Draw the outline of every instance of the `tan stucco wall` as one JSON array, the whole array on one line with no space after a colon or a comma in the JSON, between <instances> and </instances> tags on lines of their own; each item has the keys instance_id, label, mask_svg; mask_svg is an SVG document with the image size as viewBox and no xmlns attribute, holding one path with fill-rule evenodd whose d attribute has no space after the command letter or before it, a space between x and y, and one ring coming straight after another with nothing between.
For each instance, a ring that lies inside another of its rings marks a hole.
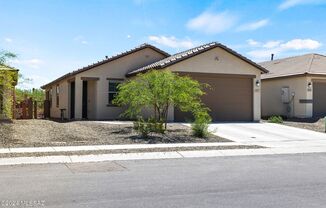
<instances>
[{"instance_id":1,"label":"tan stucco wall","mask_svg":"<svg viewBox=\"0 0 326 208\"><path fill-rule=\"evenodd\" d=\"M220 48L216 48L206 52L168 67L169 70L176 72L190 72L211 73L226 74L249 75L254 75L257 77L253 79L253 87L254 85L253 94L253 117L255 121L259 121L261 117L261 108L260 110L261 102L261 97L260 87L255 86L256 81L260 79L261 71L257 68L226 51ZM218 60L215 60L217 56Z\"/></svg>"},{"instance_id":2,"label":"tan stucco wall","mask_svg":"<svg viewBox=\"0 0 326 208\"><path fill-rule=\"evenodd\" d=\"M110 62L96 67L90 70L75 75L75 119L82 119L82 77L95 77L100 79L96 81L89 81L89 88L88 95L89 93L88 116L91 119L103 120L104 119L117 119L123 111L123 108L112 106L107 106L108 102L108 79L125 79L125 75L129 72L133 70L157 61L162 59L165 56L149 48L144 49ZM53 97L53 104L51 110L51 117L60 118L60 108L68 108L70 91L67 79L60 81L60 86L63 90L60 94L60 107L56 109L55 102L56 104L55 95L55 85L52 86L54 94ZM69 118L70 113L68 109L65 117ZM96 100L92 102L93 98Z\"/></svg>"},{"instance_id":3,"label":"tan stucco wall","mask_svg":"<svg viewBox=\"0 0 326 208\"><path fill-rule=\"evenodd\" d=\"M65 115L66 119L69 114L68 103L68 86L69 86L67 81L63 80L57 84L59 84L59 105L57 108L56 101L56 85L53 85L52 88L52 102L50 110L50 113L51 117L56 118L60 118L61 114L60 109L66 109ZM46 89L49 90L49 88Z\"/></svg>"},{"instance_id":4,"label":"tan stucco wall","mask_svg":"<svg viewBox=\"0 0 326 208\"><path fill-rule=\"evenodd\" d=\"M302 99L311 99L313 95L309 96L310 92L309 93L307 87L309 79L305 76L300 77L293 77L277 79L272 79L262 80L262 116L281 115L287 116L291 116L301 118L312 117L312 103L300 103L299 100ZM290 95L295 92L294 100L294 104L293 101L289 104L283 104L282 102L281 91L282 87L289 87ZM289 105L291 109L289 113L287 110ZM293 103L294 105L294 113L293 110Z\"/></svg>"}]
</instances>

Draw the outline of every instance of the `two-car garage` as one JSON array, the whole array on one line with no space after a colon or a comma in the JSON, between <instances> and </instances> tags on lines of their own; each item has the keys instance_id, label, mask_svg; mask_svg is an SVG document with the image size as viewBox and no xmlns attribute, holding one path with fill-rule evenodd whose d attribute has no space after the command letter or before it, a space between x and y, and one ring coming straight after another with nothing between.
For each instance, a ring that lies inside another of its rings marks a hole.
<instances>
[{"instance_id":1,"label":"two-car garage","mask_svg":"<svg viewBox=\"0 0 326 208\"><path fill-rule=\"evenodd\" d=\"M261 117L261 104L260 79L262 73L267 73L266 69L241 55L226 46L216 42L213 42L178 53L130 73L130 75L151 70L169 70L183 76L189 76L201 83L207 83L210 87L205 89L206 93L202 98L202 102L210 109L210 114L214 122L219 121L259 121ZM174 107L173 112L169 111L168 119L172 121L176 121L180 122L193 120L191 113L185 113Z\"/></svg>"}]
</instances>

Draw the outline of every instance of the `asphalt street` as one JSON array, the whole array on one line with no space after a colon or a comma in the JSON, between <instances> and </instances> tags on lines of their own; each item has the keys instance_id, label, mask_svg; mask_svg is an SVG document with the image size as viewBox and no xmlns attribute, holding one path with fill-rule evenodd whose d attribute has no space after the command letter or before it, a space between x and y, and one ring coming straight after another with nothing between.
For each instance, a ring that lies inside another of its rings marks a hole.
<instances>
[{"instance_id":1,"label":"asphalt street","mask_svg":"<svg viewBox=\"0 0 326 208\"><path fill-rule=\"evenodd\" d=\"M326 154L299 154L291 155L247 156L186 159L150 160L92 163L33 165L7 166L0 166L0 207L11 207L10 203L20 203L20 207L24 207L24 203L34 203L34 207L112 207L116 208L123 207L139 208L144 207L166 208L171 207L230 207L234 208L255 207L293 207L297 208L304 207L326 207ZM40 206L36 202L40 202L45 206Z\"/></svg>"}]
</instances>

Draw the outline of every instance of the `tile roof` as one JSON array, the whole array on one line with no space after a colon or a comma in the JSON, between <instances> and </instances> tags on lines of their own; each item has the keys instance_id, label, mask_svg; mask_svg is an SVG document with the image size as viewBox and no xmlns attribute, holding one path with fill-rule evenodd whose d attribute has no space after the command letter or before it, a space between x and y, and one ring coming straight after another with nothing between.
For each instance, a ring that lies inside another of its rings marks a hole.
<instances>
[{"instance_id":1,"label":"tile roof","mask_svg":"<svg viewBox=\"0 0 326 208\"><path fill-rule=\"evenodd\" d=\"M152 45L145 43L141 45L132 49L126 51L112 56L84 67L74 71L66 74L45 85L40 88L44 88L43 89L50 85L51 85L64 79L75 75L80 73L91 69L98 66L120 58L138 51L142 50L146 48L150 48L157 52L162 54L166 56L171 56L168 53Z\"/></svg>"},{"instance_id":2,"label":"tile roof","mask_svg":"<svg viewBox=\"0 0 326 208\"><path fill-rule=\"evenodd\" d=\"M248 63L258 68L263 72L265 73L269 72L266 69L247 58L229 48L222 44L217 42L213 42L206 44L187 50L173 55L161 60L151 64L135 70L128 73L127 76L132 76L138 73L144 72L149 70L152 69L160 69L165 68L169 66L202 53L217 47L219 47L227 51L243 60Z\"/></svg>"},{"instance_id":3,"label":"tile roof","mask_svg":"<svg viewBox=\"0 0 326 208\"><path fill-rule=\"evenodd\" d=\"M264 67L269 70L269 73L262 75L262 79L267 79L285 77L291 76L308 74L313 75L326 75L326 56L320 54L316 54L312 53L313 54L308 54L281 59L270 61L259 63Z\"/></svg>"}]
</instances>

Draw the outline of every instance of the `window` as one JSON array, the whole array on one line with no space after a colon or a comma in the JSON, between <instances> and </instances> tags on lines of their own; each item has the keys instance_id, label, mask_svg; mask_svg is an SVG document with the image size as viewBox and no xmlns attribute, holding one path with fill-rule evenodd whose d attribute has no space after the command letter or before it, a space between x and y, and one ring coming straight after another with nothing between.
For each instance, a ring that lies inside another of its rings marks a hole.
<instances>
[{"instance_id":1,"label":"window","mask_svg":"<svg viewBox=\"0 0 326 208\"><path fill-rule=\"evenodd\" d=\"M108 104L111 105L112 105L112 102L116 95L117 95L118 91L118 85L123 81L119 80L109 80L109 87L108 100Z\"/></svg>"},{"instance_id":2,"label":"window","mask_svg":"<svg viewBox=\"0 0 326 208\"><path fill-rule=\"evenodd\" d=\"M60 91L59 86L58 84L56 87L56 107L59 107L59 95Z\"/></svg>"},{"instance_id":3,"label":"window","mask_svg":"<svg viewBox=\"0 0 326 208\"><path fill-rule=\"evenodd\" d=\"M4 92L3 93L4 89L3 85L0 85L0 114L3 114L4 105L3 101L4 103L4 94L3 96Z\"/></svg>"}]
</instances>

